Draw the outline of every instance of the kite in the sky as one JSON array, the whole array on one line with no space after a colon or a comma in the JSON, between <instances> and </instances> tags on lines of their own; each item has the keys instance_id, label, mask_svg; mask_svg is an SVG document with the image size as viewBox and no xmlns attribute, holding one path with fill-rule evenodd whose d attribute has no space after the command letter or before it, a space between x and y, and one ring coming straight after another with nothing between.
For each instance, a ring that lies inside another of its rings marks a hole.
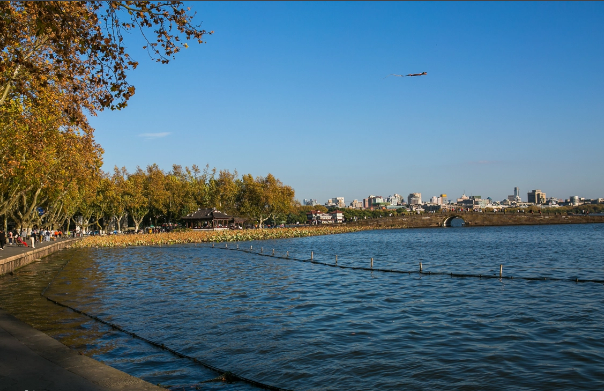
<instances>
[{"instance_id":1,"label":"kite in the sky","mask_svg":"<svg viewBox=\"0 0 604 391\"><path fill-rule=\"evenodd\" d=\"M387 76L387 77L391 76L404 77L421 76L427 75L427 72L423 72L421 73L410 74L404 75L392 74Z\"/></svg>"}]
</instances>

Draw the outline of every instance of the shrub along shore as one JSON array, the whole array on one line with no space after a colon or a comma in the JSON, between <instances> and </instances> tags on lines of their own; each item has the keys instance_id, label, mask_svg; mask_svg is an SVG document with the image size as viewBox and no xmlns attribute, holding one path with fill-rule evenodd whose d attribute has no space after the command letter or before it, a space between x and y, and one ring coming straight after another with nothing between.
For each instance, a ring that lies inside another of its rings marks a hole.
<instances>
[{"instance_id":1,"label":"shrub along shore","mask_svg":"<svg viewBox=\"0 0 604 391\"><path fill-rule=\"evenodd\" d=\"M138 235L125 235L91 236L77 242L72 246L79 248L102 247L156 246L164 245L212 242L229 242L291 238L348 233L371 229L372 227L330 225L332 226L327 226L273 229L224 230L220 231L187 231Z\"/></svg>"}]
</instances>

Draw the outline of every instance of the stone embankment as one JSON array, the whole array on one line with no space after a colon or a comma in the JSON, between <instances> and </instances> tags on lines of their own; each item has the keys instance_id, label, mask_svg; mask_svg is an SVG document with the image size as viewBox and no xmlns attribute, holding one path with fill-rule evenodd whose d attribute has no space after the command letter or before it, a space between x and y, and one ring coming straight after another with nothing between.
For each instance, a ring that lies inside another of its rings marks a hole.
<instances>
[{"instance_id":1,"label":"stone embankment","mask_svg":"<svg viewBox=\"0 0 604 391\"><path fill-rule=\"evenodd\" d=\"M10 273L19 268L41 259L41 258L51 254L62 249L70 246L80 239L66 239L55 242L45 242L36 244L38 248L9 246L5 246L5 251L12 253L17 253L14 255L10 255L4 258L0 258L0 276Z\"/></svg>"},{"instance_id":2,"label":"stone embankment","mask_svg":"<svg viewBox=\"0 0 604 391\"><path fill-rule=\"evenodd\" d=\"M17 319L0 309L0 390L30 390L93 391L160 391L165 389L151 384L94 360L68 347Z\"/></svg>"},{"instance_id":3,"label":"stone embankment","mask_svg":"<svg viewBox=\"0 0 604 391\"><path fill-rule=\"evenodd\" d=\"M399 228L417 228L440 227L447 226L453 218L458 217L464 220L465 226L469 227L476 226L499 226L522 225L569 224L604 223L604 215L583 215L549 214L511 213L510 214L498 213L457 212L455 213L441 213L387 217L375 219L360 220L356 222L346 224L349 226L370 227L374 229Z\"/></svg>"}]
</instances>

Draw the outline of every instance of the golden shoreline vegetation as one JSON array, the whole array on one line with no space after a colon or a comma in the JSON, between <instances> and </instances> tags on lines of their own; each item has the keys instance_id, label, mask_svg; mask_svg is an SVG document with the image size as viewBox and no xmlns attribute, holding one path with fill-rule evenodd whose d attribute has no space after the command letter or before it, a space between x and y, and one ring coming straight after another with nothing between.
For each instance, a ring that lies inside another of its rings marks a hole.
<instances>
[{"instance_id":1,"label":"golden shoreline vegetation","mask_svg":"<svg viewBox=\"0 0 604 391\"><path fill-rule=\"evenodd\" d=\"M138 235L125 235L91 236L85 238L71 246L77 248L119 247L142 246L151 246L198 243L215 242L231 242L280 239L348 233L374 229L370 227L331 226L327 227L303 227L272 229L254 229L211 231L187 231Z\"/></svg>"}]
</instances>

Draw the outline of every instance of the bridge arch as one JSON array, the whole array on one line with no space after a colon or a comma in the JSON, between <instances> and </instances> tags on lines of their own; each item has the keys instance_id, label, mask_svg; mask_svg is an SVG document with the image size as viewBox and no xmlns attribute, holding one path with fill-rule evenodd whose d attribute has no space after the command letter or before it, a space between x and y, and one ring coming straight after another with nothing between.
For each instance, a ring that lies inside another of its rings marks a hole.
<instances>
[{"instance_id":1,"label":"bridge arch","mask_svg":"<svg viewBox=\"0 0 604 391\"><path fill-rule=\"evenodd\" d=\"M462 221L462 225L460 226L465 226L466 224L466 223L462 216L458 215L450 215L446 217L442 224L443 227L452 227L451 222L455 219L459 219Z\"/></svg>"}]
</instances>

